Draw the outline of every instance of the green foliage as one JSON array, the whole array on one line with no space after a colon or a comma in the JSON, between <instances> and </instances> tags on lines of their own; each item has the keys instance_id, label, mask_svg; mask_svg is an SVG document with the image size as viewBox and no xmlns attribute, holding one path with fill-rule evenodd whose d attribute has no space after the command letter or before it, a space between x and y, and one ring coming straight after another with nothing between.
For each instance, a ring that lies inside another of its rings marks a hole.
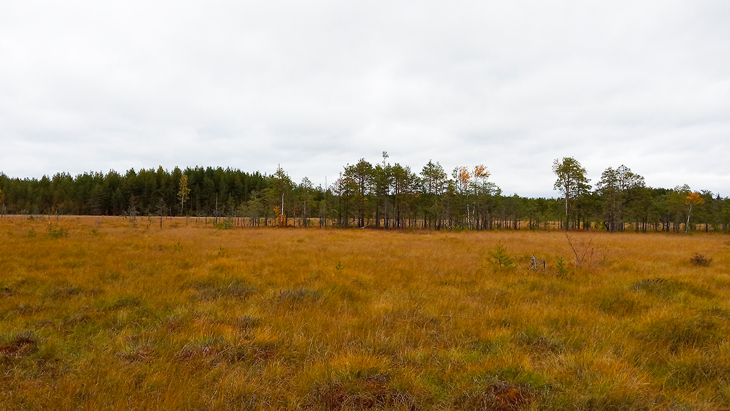
<instances>
[{"instance_id":1,"label":"green foliage","mask_svg":"<svg viewBox=\"0 0 730 411\"><path fill-rule=\"evenodd\" d=\"M604 228L610 232L628 230L678 232L709 231L730 231L730 201L708 191L693 192L685 185L670 189L646 187L643 178L623 165L605 170L596 189L591 191L586 171L573 156L556 160L552 167L558 179L553 186L563 194L561 199L531 198L502 195L501 190L488 180L487 167L457 167L451 180L438 162L429 161L419 175L400 163L388 164L386 153L382 162L373 165L363 159L346 167L342 176L327 187L315 187L307 177L296 185L280 166L272 175L219 168L193 168L165 170L161 167L128 171L124 174L92 172L74 176L64 173L38 179L10 178L0 173L0 190L4 198L1 214L30 214L27 220L37 220L32 214L129 215L132 227L138 215L247 217L246 224L253 226L269 225L275 205L282 208L281 213L303 227L311 225L311 218L320 218L320 227L383 227L410 230L420 227L439 230L554 229L562 217L565 228Z\"/></svg>"},{"instance_id":2,"label":"green foliage","mask_svg":"<svg viewBox=\"0 0 730 411\"><path fill-rule=\"evenodd\" d=\"M62 227L58 227L50 224L48 226L48 237L54 239L66 237L68 236L68 231L64 230Z\"/></svg>"},{"instance_id":3,"label":"green foliage","mask_svg":"<svg viewBox=\"0 0 730 411\"><path fill-rule=\"evenodd\" d=\"M514 262L508 255L505 248L502 244L498 244L495 249L489 252L488 261L498 269L509 269L514 268Z\"/></svg>"},{"instance_id":4,"label":"green foliage","mask_svg":"<svg viewBox=\"0 0 730 411\"><path fill-rule=\"evenodd\" d=\"M575 208L577 199L586 195L591 187L588 183L591 180L586 177L587 171L577 160L572 157L564 157L561 161L555 158L552 169L558 178L554 184L554 189L558 190L563 194L565 201L565 216L566 218L565 229L568 230L570 212Z\"/></svg>"},{"instance_id":5,"label":"green foliage","mask_svg":"<svg viewBox=\"0 0 730 411\"><path fill-rule=\"evenodd\" d=\"M222 220L224 221L219 222L215 227L220 230L229 230L234 228L234 224L231 222L227 220Z\"/></svg>"},{"instance_id":6,"label":"green foliage","mask_svg":"<svg viewBox=\"0 0 730 411\"><path fill-rule=\"evenodd\" d=\"M560 274L565 274L569 273L569 271L566 267L565 265L565 261L562 257L558 257L557 259L556 268Z\"/></svg>"}]
</instances>

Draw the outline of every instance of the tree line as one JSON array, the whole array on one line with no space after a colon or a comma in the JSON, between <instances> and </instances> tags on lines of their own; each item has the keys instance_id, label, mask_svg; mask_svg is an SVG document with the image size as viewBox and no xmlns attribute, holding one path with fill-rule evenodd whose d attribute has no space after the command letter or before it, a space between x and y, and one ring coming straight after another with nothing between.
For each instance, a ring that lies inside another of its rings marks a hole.
<instances>
[{"instance_id":1,"label":"tree line","mask_svg":"<svg viewBox=\"0 0 730 411\"><path fill-rule=\"evenodd\" d=\"M382 160L373 164L363 159L345 166L339 176L326 186L316 186L306 177L297 184L280 166L273 174L249 173L237 169L205 168L128 170L124 175L114 171L85 173L74 176L64 172L40 179L12 178L0 172L0 203L2 214L40 214L113 215L122 216L153 215L211 217L250 226L274 225L398 229L415 228L438 230L549 229L599 229L612 232L632 230L639 232L693 230L730 231L730 200L706 190L694 191L685 185L667 189L646 186L644 178L623 165L605 170L594 188L586 176L586 170L572 157L555 160L552 171L556 174L555 188L563 194L560 198L532 198L504 195L499 187L489 180L491 175L485 166L457 167L448 173L439 162L430 161L418 171L397 163L391 164L385 151Z\"/></svg>"}]
</instances>

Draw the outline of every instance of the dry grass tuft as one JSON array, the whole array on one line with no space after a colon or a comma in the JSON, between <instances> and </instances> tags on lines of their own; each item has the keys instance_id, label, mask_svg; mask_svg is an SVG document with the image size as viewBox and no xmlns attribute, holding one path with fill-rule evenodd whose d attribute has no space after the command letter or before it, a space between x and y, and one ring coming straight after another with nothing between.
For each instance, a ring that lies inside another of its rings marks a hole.
<instances>
[{"instance_id":1,"label":"dry grass tuft","mask_svg":"<svg viewBox=\"0 0 730 411\"><path fill-rule=\"evenodd\" d=\"M526 409L530 407L537 397L537 391L527 384L513 384L502 381L489 385L486 389L473 392L468 392L464 393L457 398L454 405L457 409L472 410L511 411Z\"/></svg>"},{"instance_id":2,"label":"dry grass tuft","mask_svg":"<svg viewBox=\"0 0 730 411\"><path fill-rule=\"evenodd\" d=\"M0 355L11 356L23 356L32 354L37 351L37 343L38 345L37 337L31 333L21 333L11 340L0 346Z\"/></svg>"},{"instance_id":3,"label":"dry grass tuft","mask_svg":"<svg viewBox=\"0 0 730 411\"><path fill-rule=\"evenodd\" d=\"M117 353L117 357L125 361L130 363L139 362L144 362L148 363L152 361L156 356L155 351L153 347L147 345L143 345L133 350L126 352Z\"/></svg>"},{"instance_id":4,"label":"dry grass tuft","mask_svg":"<svg viewBox=\"0 0 730 411\"><path fill-rule=\"evenodd\" d=\"M246 281L241 279L235 278L230 279L218 277L209 277L204 279L188 282L183 285L182 289L192 289L196 291L196 298L202 301L208 301L223 298L232 298L245 300L257 292L256 288L252 286Z\"/></svg>"},{"instance_id":5,"label":"dry grass tuft","mask_svg":"<svg viewBox=\"0 0 730 411\"><path fill-rule=\"evenodd\" d=\"M417 409L416 402L409 393L398 392L389 385L389 376L381 374L353 379L345 382L338 380L318 384L309 395L308 408L321 408L329 410L356 409L404 409L413 410Z\"/></svg>"}]
</instances>

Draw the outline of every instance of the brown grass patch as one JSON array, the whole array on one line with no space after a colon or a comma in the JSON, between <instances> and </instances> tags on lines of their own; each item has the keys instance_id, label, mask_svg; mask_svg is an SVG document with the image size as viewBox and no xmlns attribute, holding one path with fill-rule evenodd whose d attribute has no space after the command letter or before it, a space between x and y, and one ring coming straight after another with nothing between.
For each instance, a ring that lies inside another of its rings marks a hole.
<instances>
[{"instance_id":1,"label":"brown grass patch","mask_svg":"<svg viewBox=\"0 0 730 411\"><path fill-rule=\"evenodd\" d=\"M535 401L538 396L536 391L528 385L524 384L513 384L505 382L498 382L487 387L486 389L462 394L456 400L454 405L457 409L470 410L511 411L526 409Z\"/></svg>"},{"instance_id":2,"label":"brown grass patch","mask_svg":"<svg viewBox=\"0 0 730 411\"><path fill-rule=\"evenodd\" d=\"M32 354L36 352L38 343L37 339L34 335L27 333L19 334L14 338L1 346L0 347L0 355L13 356L23 356Z\"/></svg>"},{"instance_id":3,"label":"brown grass patch","mask_svg":"<svg viewBox=\"0 0 730 411\"><path fill-rule=\"evenodd\" d=\"M415 401L410 394L399 392L388 385L389 378L385 375L374 375L348 382L338 381L332 381L318 384L310 394L309 408L322 408L330 410L355 409L406 409L413 410L417 409Z\"/></svg>"},{"instance_id":4,"label":"brown grass patch","mask_svg":"<svg viewBox=\"0 0 730 411\"><path fill-rule=\"evenodd\" d=\"M117 357L125 361L130 363L137 362L151 362L155 358L156 354L154 348L148 345L145 345L138 347L132 351L128 352L117 353Z\"/></svg>"}]
</instances>

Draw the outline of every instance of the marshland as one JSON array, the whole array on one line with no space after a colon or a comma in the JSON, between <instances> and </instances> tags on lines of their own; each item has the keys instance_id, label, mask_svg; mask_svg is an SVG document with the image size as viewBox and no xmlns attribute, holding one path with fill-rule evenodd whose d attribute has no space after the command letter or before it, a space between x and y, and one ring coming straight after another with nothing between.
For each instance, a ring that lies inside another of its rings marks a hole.
<instances>
[{"instance_id":1,"label":"marshland","mask_svg":"<svg viewBox=\"0 0 730 411\"><path fill-rule=\"evenodd\" d=\"M170 219L159 225L135 224L120 217L82 217L42 218L7 216L0 221L0 409L562 409L724 409L730 407L730 239L725 234L615 233L580 231L465 231L257 228L221 229L197 219ZM546 264L531 268L532 256Z\"/></svg>"}]
</instances>

